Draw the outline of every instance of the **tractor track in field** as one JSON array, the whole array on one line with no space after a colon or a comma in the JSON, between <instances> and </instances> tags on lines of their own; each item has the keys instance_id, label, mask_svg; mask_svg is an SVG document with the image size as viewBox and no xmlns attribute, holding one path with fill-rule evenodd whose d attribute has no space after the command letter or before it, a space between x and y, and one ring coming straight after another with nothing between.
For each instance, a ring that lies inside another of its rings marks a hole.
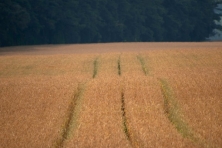
<instances>
[{"instance_id":1,"label":"tractor track in field","mask_svg":"<svg viewBox=\"0 0 222 148\"><path fill-rule=\"evenodd\" d=\"M98 56L94 61L93 64L94 69L93 70L93 74L92 78L95 78L98 73L98 69L99 61L98 62L99 58Z\"/></svg>"},{"instance_id":2,"label":"tractor track in field","mask_svg":"<svg viewBox=\"0 0 222 148\"><path fill-rule=\"evenodd\" d=\"M146 76L150 73L149 72L146 66L144 58L140 55L137 55L137 59L138 59L141 65L143 71Z\"/></svg>"},{"instance_id":3,"label":"tractor track in field","mask_svg":"<svg viewBox=\"0 0 222 148\"><path fill-rule=\"evenodd\" d=\"M142 147L142 143L138 143L140 142L138 141L142 142L141 141L129 127L129 121L127 119L126 112L125 108L126 110L125 99L124 93L122 90L121 95L121 105L122 117L123 129L125 136L126 134L127 139L132 147L136 147L137 148Z\"/></svg>"},{"instance_id":4,"label":"tractor track in field","mask_svg":"<svg viewBox=\"0 0 222 148\"><path fill-rule=\"evenodd\" d=\"M195 143L196 143L202 147L211 147L206 141L196 135L189 126L184 120L181 115L178 103L176 99L173 94L172 90L167 81L163 79L158 79L161 85L161 88L162 94L164 98L164 111L167 117L171 123L182 136L183 137L189 139Z\"/></svg>"},{"instance_id":5,"label":"tractor track in field","mask_svg":"<svg viewBox=\"0 0 222 148\"><path fill-rule=\"evenodd\" d=\"M166 115L169 120L174 126L181 135L185 138L193 138L193 134L190 130L187 124L187 123L184 122L180 114L180 113L177 101L174 97L173 93L167 81L163 79L159 79L160 85L161 83L161 88L162 94L164 98L164 111Z\"/></svg>"},{"instance_id":6,"label":"tractor track in field","mask_svg":"<svg viewBox=\"0 0 222 148\"><path fill-rule=\"evenodd\" d=\"M117 62L118 68L118 75L121 76L121 55L120 55Z\"/></svg>"},{"instance_id":7,"label":"tractor track in field","mask_svg":"<svg viewBox=\"0 0 222 148\"><path fill-rule=\"evenodd\" d=\"M121 108L122 114L123 124L124 132L128 140L131 142L131 138L128 127L126 115L125 106L125 101L124 94L122 91L121 96Z\"/></svg>"},{"instance_id":8,"label":"tractor track in field","mask_svg":"<svg viewBox=\"0 0 222 148\"><path fill-rule=\"evenodd\" d=\"M57 148L62 148L64 146L64 142L68 139L71 134L76 127L77 125L77 118L78 118L81 106L83 92L84 90L84 86L83 84L79 84L77 90L74 94L72 99L68 107L67 111L67 115L66 120L62 129L62 131L61 135L57 140L55 146Z\"/></svg>"}]
</instances>

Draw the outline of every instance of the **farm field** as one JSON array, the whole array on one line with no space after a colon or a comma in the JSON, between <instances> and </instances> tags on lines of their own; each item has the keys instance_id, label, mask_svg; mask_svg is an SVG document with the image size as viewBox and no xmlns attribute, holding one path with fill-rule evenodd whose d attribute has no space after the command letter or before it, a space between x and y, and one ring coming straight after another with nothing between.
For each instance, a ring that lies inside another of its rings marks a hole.
<instances>
[{"instance_id":1,"label":"farm field","mask_svg":"<svg viewBox=\"0 0 222 148\"><path fill-rule=\"evenodd\" d=\"M27 147L52 147L56 148L89 147L134 147L138 148L155 147L170 147L217 148L222 148L222 42L204 42L200 43L122 43L59 45L25 46L0 48L0 148Z\"/></svg>"}]
</instances>

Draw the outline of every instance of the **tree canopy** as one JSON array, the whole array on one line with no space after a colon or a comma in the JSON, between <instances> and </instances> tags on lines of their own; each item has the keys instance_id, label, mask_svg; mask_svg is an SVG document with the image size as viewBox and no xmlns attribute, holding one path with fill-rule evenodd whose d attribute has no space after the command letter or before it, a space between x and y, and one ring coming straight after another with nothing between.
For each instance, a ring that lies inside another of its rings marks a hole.
<instances>
[{"instance_id":1,"label":"tree canopy","mask_svg":"<svg viewBox=\"0 0 222 148\"><path fill-rule=\"evenodd\" d=\"M152 41L202 41L206 39L215 27L214 20L219 18L213 11L216 6L216 2L212 0L127 0L37 0L2 0L0 3L0 46L24 45L41 44L54 44L77 43L113 42L117 42Z\"/></svg>"}]
</instances>

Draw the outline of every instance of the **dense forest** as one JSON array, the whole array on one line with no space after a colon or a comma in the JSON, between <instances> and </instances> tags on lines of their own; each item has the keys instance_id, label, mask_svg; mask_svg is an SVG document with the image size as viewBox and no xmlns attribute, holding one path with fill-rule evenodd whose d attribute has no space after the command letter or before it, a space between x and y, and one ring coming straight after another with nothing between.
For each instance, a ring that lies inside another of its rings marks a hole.
<instances>
[{"instance_id":1,"label":"dense forest","mask_svg":"<svg viewBox=\"0 0 222 148\"><path fill-rule=\"evenodd\" d=\"M201 41L205 40L216 26L214 22L218 17L213 11L217 3L213 0L0 0L0 46L26 45L39 44L52 44L75 43L121 42L144 41Z\"/></svg>"}]
</instances>

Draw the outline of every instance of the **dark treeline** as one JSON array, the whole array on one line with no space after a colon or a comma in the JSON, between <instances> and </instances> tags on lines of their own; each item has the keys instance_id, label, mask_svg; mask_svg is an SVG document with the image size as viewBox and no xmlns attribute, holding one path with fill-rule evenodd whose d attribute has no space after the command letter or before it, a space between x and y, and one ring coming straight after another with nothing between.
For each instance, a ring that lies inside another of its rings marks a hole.
<instances>
[{"instance_id":1,"label":"dark treeline","mask_svg":"<svg viewBox=\"0 0 222 148\"><path fill-rule=\"evenodd\" d=\"M212 10L217 4L211 0L0 0L0 46L22 45L41 44L81 43L104 42L158 41L203 41L212 31L215 27L214 21L217 17Z\"/></svg>"}]
</instances>

